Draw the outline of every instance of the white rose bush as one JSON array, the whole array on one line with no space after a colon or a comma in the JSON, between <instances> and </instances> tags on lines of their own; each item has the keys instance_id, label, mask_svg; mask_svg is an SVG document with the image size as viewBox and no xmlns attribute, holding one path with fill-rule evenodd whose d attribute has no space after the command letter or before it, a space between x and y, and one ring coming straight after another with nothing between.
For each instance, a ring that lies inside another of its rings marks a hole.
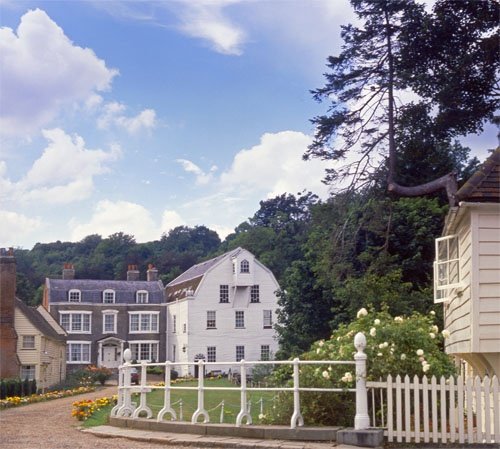
<instances>
[{"instance_id":1,"label":"white rose bush","mask_svg":"<svg viewBox=\"0 0 500 449\"><path fill-rule=\"evenodd\" d=\"M435 314L426 315L415 313L409 316L392 317L386 310L375 312L363 308L357 314L357 318L348 325L342 325L332 333L331 338L327 340L321 340L313 344L310 351L299 356L299 360L311 360L352 361L356 350L354 346L354 335L359 332L363 332L367 341L367 380L377 380L386 378L389 374L394 377L398 375L405 376L449 376L455 374L455 367L453 361L443 350L443 340L449 336L449 332L438 328ZM310 425L342 425L351 426L354 415L354 393L325 393L307 392L301 393L301 409L306 423ZM301 365L300 383L301 387L342 388L355 388L355 374L353 365L305 365ZM275 412L268 422L287 424L293 411L293 402L290 394L280 394L275 402ZM277 385L287 381L290 386L291 369L277 369L274 376Z\"/></svg>"}]
</instances>

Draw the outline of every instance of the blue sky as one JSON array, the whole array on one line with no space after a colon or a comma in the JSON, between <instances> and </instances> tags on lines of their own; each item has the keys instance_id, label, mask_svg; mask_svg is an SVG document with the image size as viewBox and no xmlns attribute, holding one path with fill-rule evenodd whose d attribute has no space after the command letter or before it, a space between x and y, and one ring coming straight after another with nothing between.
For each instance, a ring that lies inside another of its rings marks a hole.
<instances>
[{"instance_id":1,"label":"blue sky","mask_svg":"<svg viewBox=\"0 0 500 449\"><path fill-rule=\"evenodd\" d=\"M324 112L325 106L314 103L308 90L322 86L326 58L340 49L340 25L354 20L347 0L258 0L78 1L0 1L0 246L32 247L36 242L77 241L94 232L105 236L120 231L135 235L137 242L159 239L162 233L178 225L206 225L223 237L258 209L260 200L285 192L295 193L307 188L324 198L329 193L321 181L326 164L320 161L302 162L301 157L311 139L312 127L308 119ZM477 156L485 158L485 149L495 147L495 131L489 127L484 135L467 139Z\"/></svg>"}]
</instances>

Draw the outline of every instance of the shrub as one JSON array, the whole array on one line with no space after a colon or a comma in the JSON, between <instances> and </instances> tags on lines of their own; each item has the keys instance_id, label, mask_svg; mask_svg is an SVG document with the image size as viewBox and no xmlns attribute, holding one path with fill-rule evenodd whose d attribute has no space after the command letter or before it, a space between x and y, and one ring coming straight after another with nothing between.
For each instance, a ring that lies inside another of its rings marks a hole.
<instances>
[{"instance_id":1,"label":"shrub","mask_svg":"<svg viewBox=\"0 0 500 449\"><path fill-rule=\"evenodd\" d=\"M110 378L112 374L111 370L105 367L97 367L93 365L89 365L84 371L86 371L90 377L92 382L93 383L97 381L98 382L102 385L104 385L106 381Z\"/></svg>"},{"instance_id":2,"label":"shrub","mask_svg":"<svg viewBox=\"0 0 500 449\"><path fill-rule=\"evenodd\" d=\"M301 356L300 360L352 360L356 352L353 341L356 333L361 332L366 336L367 344L365 351L367 355L367 380L377 380L388 375L448 376L455 374L455 367L451 358L442 351L443 336L436 324L434 314L424 315L416 312L408 317L393 317L385 310L376 313L361 309L356 320L347 325L342 325L334 332L329 340L321 340L314 343L309 351ZM329 394L321 393L301 394L301 411L308 424L337 425L352 425L354 414L354 395L350 392ZM355 384L355 374L353 365L301 365L300 381L301 387L353 388ZM280 393L269 416L270 422L281 423L288 422L293 411L293 403L291 394ZM273 382L278 385L291 384L291 366L278 369L272 376Z\"/></svg>"}]
</instances>

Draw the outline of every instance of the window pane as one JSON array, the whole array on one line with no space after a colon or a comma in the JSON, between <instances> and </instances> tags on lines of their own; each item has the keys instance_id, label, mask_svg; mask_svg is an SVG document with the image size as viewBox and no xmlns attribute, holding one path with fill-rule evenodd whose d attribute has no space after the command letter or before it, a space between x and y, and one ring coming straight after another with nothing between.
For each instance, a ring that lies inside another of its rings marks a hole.
<instances>
[{"instance_id":1,"label":"window pane","mask_svg":"<svg viewBox=\"0 0 500 449\"><path fill-rule=\"evenodd\" d=\"M207 347L207 362L216 362L216 347L214 346L211 346Z\"/></svg>"},{"instance_id":2,"label":"window pane","mask_svg":"<svg viewBox=\"0 0 500 449\"><path fill-rule=\"evenodd\" d=\"M154 314L152 314L151 317L151 331L153 332L157 332L158 330L158 315Z\"/></svg>"},{"instance_id":3,"label":"window pane","mask_svg":"<svg viewBox=\"0 0 500 449\"><path fill-rule=\"evenodd\" d=\"M140 317L141 317L141 321L140 330L143 331L148 331L150 328L150 316L146 314L141 314Z\"/></svg>"},{"instance_id":4,"label":"window pane","mask_svg":"<svg viewBox=\"0 0 500 449\"><path fill-rule=\"evenodd\" d=\"M263 313L263 327L266 328L271 328L272 326L272 311L270 310L264 310Z\"/></svg>"},{"instance_id":5,"label":"window pane","mask_svg":"<svg viewBox=\"0 0 500 449\"><path fill-rule=\"evenodd\" d=\"M249 267L249 262L247 260L243 260L240 265L240 272L243 273L248 273L250 272Z\"/></svg>"},{"instance_id":6,"label":"window pane","mask_svg":"<svg viewBox=\"0 0 500 449\"><path fill-rule=\"evenodd\" d=\"M259 285L253 285L252 287L251 285L250 295L250 299L252 303L257 303L261 300L260 299Z\"/></svg>"},{"instance_id":7,"label":"window pane","mask_svg":"<svg viewBox=\"0 0 500 449\"><path fill-rule=\"evenodd\" d=\"M214 311L207 311L207 328L216 328L216 312Z\"/></svg>"},{"instance_id":8,"label":"window pane","mask_svg":"<svg viewBox=\"0 0 500 449\"><path fill-rule=\"evenodd\" d=\"M261 345L261 360L265 361L270 359L270 349L269 345Z\"/></svg>"},{"instance_id":9,"label":"window pane","mask_svg":"<svg viewBox=\"0 0 500 449\"><path fill-rule=\"evenodd\" d=\"M244 311L235 311L235 327L238 328L244 328Z\"/></svg>"},{"instance_id":10,"label":"window pane","mask_svg":"<svg viewBox=\"0 0 500 449\"><path fill-rule=\"evenodd\" d=\"M236 361L241 361L243 358L244 360L244 346L236 346Z\"/></svg>"},{"instance_id":11,"label":"window pane","mask_svg":"<svg viewBox=\"0 0 500 449\"><path fill-rule=\"evenodd\" d=\"M83 317L83 323L82 330L86 332L90 332L90 315L88 314L84 314Z\"/></svg>"},{"instance_id":12,"label":"window pane","mask_svg":"<svg viewBox=\"0 0 500 449\"><path fill-rule=\"evenodd\" d=\"M139 315L137 314L133 314L131 315L130 316L130 330L133 331L139 331Z\"/></svg>"},{"instance_id":13,"label":"window pane","mask_svg":"<svg viewBox=\"0 0 500 449\"><path fill-rule=\"evenodd\" d=\"M229 286L227 285L220 285L220 302L223 303L228 303L229 301Z\"/></svg>"},{"instance_id":14,"label":"window pane","mask_svg":"<svg viewBox=\"0 0 500 449\"><path fill-rule=\"evenodd\" d=\"M22 345L23 349L34 349L35 347L35 336L33 335L26 335L28 336L23 336Z\"/></svg>"},{"instance_id":15,"label":"window pane","mask_svg":"<svg viewBox=\"0 0 500 449\"><path fill-rule=\"evenodd\" d=\"M62 326L64 330L69 331L70 329L70 315L68 314L61 314L60 317L60 322L61 328Z\"/></svg>"},{"instance_id":16,"label":"window pane","mask_svg":"<svg viewBox=\"0 0 500 449\"><path fill-rule=\"evenodd\" d=\"M71 317L72 321L71 330L75 332L76 331L81 331L82 329L82 315L80 314L72 314Z\"/></svg>"}]
</instances>

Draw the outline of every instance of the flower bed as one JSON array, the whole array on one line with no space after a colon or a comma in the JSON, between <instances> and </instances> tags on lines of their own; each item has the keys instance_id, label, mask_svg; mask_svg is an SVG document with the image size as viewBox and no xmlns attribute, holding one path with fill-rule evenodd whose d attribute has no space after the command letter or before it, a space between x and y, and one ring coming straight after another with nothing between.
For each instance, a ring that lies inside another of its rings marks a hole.
<instances>
[{"instance_id":1,"label":"flower bed","mask_svg":"<svg viewBox=\"0 0 500 449\"><path fill-rule=\"evenodd\" d=\"M96 388L87 386L88 387L80 387L69 390L52 391L42 394L35 394L28 396L21 397L17 396L8 397L0 401L0 410L17 406L34 403L50 400L72 396L85 393L92 392Z\"/></svg>"},{"instance_id":2,"label":"flower bed","mask_svg":"<svg viewBox=\"0 0 500 449\"><path fill-rule=\"evenodd\" d=\"M117 395L110 397L104 397L93 400L88 399L80 401L75 401L73 404L72 416L80 421L84 421L91 417L94 413L102 408L116 403L117 399Z\"/></svg>"}]
</instances>

